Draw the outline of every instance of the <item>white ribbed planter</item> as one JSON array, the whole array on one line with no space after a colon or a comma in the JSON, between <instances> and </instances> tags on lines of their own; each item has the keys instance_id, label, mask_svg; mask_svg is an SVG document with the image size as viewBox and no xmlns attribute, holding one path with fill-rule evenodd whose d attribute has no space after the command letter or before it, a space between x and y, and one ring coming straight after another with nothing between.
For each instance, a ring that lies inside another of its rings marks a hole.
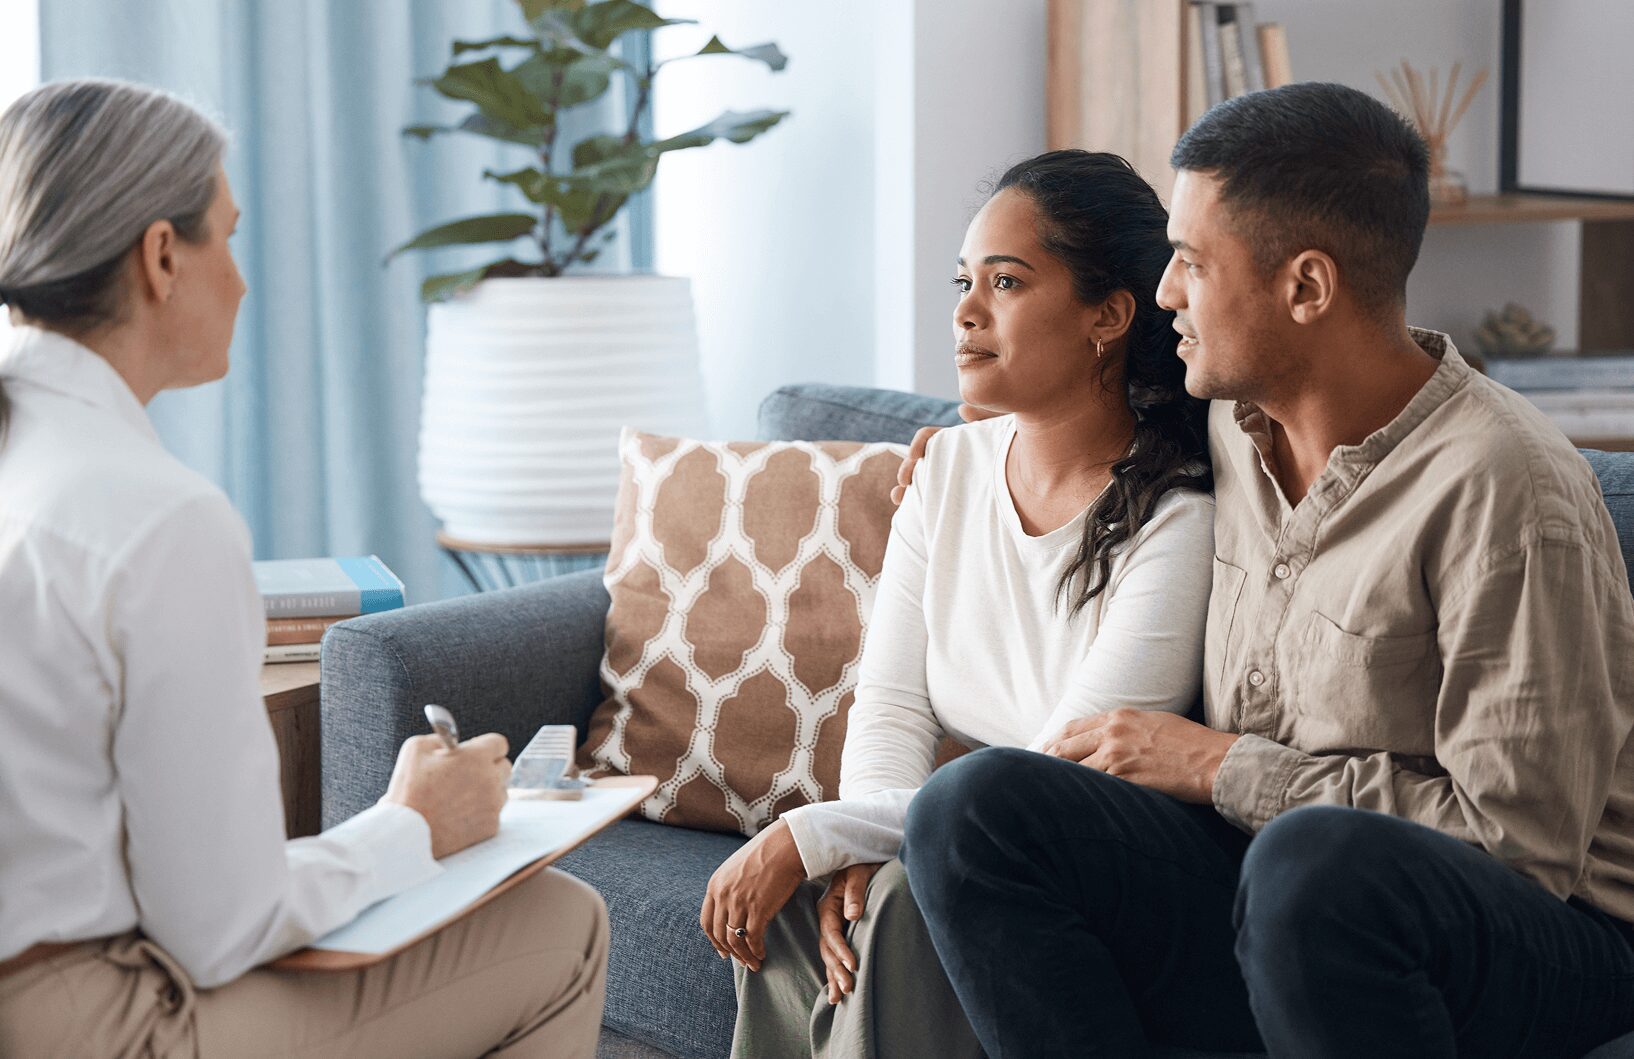
<instances>
[{"instance_id":1,"label":"white ribbed planter","mask_svg":"<svg viewBox=\"0 0 1634 1059\"><path fill-rule=\"evenodd\" d=\"M653 433L694 436L704 434L704 401L689 280L671 276L491 278L464 294L430 307L419 468L421 495L451 537L480 544L563 545L606 542L610 537L619 470L617 440L624 424Z\"/></svg>"}]
</instances>

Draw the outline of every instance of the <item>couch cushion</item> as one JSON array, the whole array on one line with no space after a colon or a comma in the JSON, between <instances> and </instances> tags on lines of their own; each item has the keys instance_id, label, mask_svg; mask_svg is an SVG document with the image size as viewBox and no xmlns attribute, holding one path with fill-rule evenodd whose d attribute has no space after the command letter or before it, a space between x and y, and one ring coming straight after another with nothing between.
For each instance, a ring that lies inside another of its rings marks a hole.
<instances>
[{"instance_id":1,"label":"couch cushion","mask_svg":"<svg viewBox=\"0 0 1634 1059\"><path fill-rule=\"evenodd\" d=\"M593 715L579 759L589 774L654 774L660 786L641 806L641 815L672 825L754 834L788 809L836 797L846 718L857 681L857 666L895 508L889 496L905 451L901 445L848 442L704 442L626 432L619 443L623 467L605 583L611 598L601 676L608 695Z\"/></svg>"},{"instance_id":2,"label":"couch cushion","mask_svg":"<svg viewBox=\"0 0 1634 1059\"><path fill-rule=\"evenodd\" d=\"M759 410L760 437L770 440L841 440L908 443L918 428L927 425L955 425L961 422L957 412L957 402L898 391L808 383L781 387L763 400Z\"/></svg>"},{"instance_id":3,"label":"couch cushion","mask_svg":"<svg viewBox=\"0 0 1634 1059\"><path fill-rule=\"evenodd\" d=\"M1607 506L1611 513L1630 578L1631 590L1634 590L1634 452L1612 452L1581 450L1599 478Z\"/></svg>"},{"instance_id":4,"label":"couch cushion","mask_svg":"<svg viewBox=\"0 0 1634 1059\"><path fill-rule=\"evenodd\" d=\"M741 836L698 831L630 819L614 825L554 865L594 887L607 903L611 932L604 1025L621 1034L651 1044L681 1059L720 1059L728 1054L735 1020L735 988L730 964L720 959L700 929L699 918L707 883L714 870L745 841Z\"/></svg>"}]
</instances>

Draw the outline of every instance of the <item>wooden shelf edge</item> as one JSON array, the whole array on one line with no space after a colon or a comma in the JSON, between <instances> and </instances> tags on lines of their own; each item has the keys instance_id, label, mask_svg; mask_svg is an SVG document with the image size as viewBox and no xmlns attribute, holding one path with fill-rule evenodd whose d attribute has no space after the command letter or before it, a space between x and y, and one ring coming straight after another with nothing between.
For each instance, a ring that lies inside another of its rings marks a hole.
<instances>
[{"instance_id":1,"label":"wooden shelf edge","mask_svg":"<svg viewBox=\"0 0 1634 1059\"><path fill-rule=\"evenodd\" d=\"M1432 207L1429 226L1482 225L1516 223L1541 223L1571 221L1634 221L1634 200L1623 200L1554 196L1519 193L1471 196L1466 204Z\"/></svg>"}]
</instances>

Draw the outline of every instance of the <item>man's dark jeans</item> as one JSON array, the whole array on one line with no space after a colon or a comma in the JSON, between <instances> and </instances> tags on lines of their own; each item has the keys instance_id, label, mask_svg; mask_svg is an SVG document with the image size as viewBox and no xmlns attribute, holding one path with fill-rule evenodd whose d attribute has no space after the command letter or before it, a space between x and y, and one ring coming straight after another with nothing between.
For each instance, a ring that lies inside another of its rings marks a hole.
<instances>
[{"instance_id":1,"label":"man's dark jeans","mask_svg":"<svg viewBox=\"0 0 1634 1059\"><path fill-rule=\"evenodd\" d=\"M1149 1054L1153 1043L1309 1057L1577 1055L1634 1028L1634 928L1578 901L1562 902L1484 852L1425 827L1373 812L1333 807L1301 808L1278 817L1251 841L1207 806L1193 806L1076 764L1020 750L987 748L936 772L911 804L902 859L942 961L987 1053L993 1057Z\"/></svg>"}]
</instances>

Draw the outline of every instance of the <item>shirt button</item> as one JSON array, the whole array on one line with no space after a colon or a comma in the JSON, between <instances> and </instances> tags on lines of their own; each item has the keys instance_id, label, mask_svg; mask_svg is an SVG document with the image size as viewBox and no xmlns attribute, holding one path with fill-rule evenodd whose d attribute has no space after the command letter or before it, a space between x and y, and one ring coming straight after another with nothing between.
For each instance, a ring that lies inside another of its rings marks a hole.
<instances>
[{"instance_id":1,"label":"shirt button","mask_svg":"<svg viewBox=\"0 0 1634 1059\"><path fill-rule=\"evenodd\" d=\"M1285 563L1277 563L1272 572L1277 579L1282 580L1287 579L1291 574L1291 569L1289 565Z\"/></svg>"},{"instance_id":2,"label":"shirt button","mask_svg":"<svg viewBox=\"0 0 1634 1059\"><path fill-rule=\"evenodd\" d=\"M1255 670L1248 674L1248 682L1255 687L1261 687L1265 682L1265 676L1261 671Z\"/></svg>"}]
</instances>

